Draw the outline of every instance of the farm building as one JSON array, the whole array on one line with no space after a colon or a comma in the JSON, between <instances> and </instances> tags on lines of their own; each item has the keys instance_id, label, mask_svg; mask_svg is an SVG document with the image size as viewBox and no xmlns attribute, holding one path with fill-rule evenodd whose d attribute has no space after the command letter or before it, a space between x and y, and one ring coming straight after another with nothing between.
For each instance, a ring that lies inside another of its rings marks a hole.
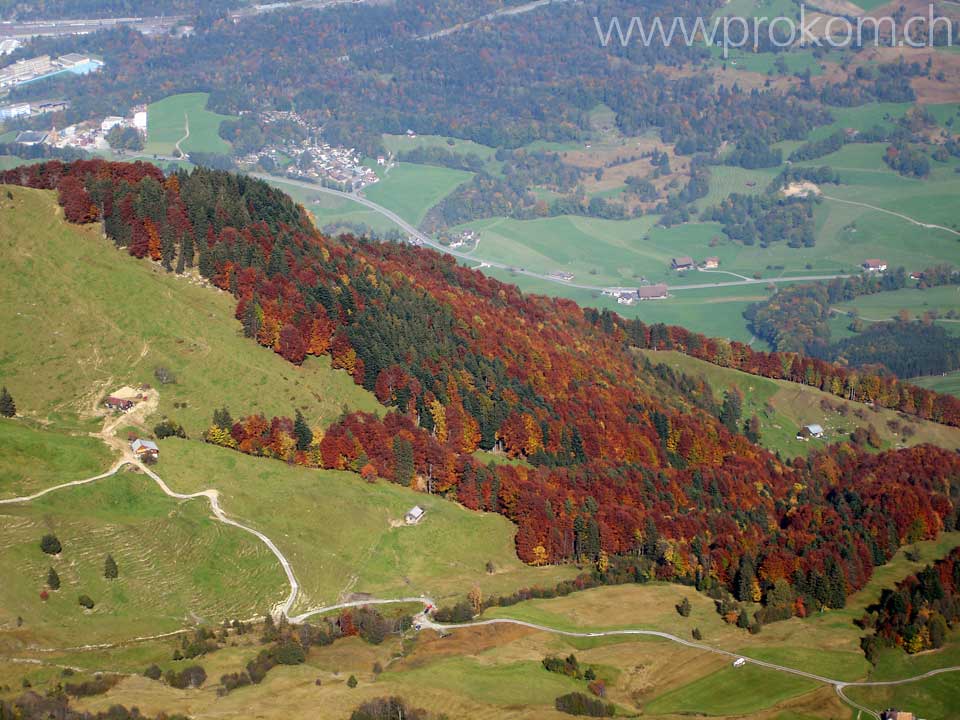
<instances>
[{"instance_id":1,"label":"farm building","mask_svg":"<svg viewBox=\"0 0 960 720\"><path fill-rule=\"evenodd\" d=\"M672 258L671 263L671 268L674 270L691 270L694 266L694 260L689 256L682 256L680 257Z\"/></svg>"},{"instance_id":2,"label":"farm building","mask_svg":"<svg viewBox=\"0 0 960 720\"><path fill-rule=\"evenodd\" d=\"M156 443L150 440L138 438L131 443L131 448L136 455L140 458L145 458L149 457L156 459L159 454L159 449Z\"/></svg>"},{"instance_id":3,"label":"farm building","mask_svg":"<svg viewBox=\"0 0 960 720\"><path fill-rule=\"evenodd\" d=\"M108 396L104 402L104 406L111 410L126 412L134 407L134 402L130 399L114 397L115 396Z\"/></svg>"},{"instance_id":4,"label":"farm building","mask_svg":"<svg viewBox=\"0 0 960 720\"><path fill-rule=\"evenodd\" d=\"M704 269L715 269L719 267L720 261L718 257L706 257L703 265Z\"/></svg>"},{"instance_id":5,"label":"farm building","mask_svg":"<svg viewBox=\"0 0 960 720\"><path fill-rule=\"evenodd\" d=\"M883 272L887 270L887 263L885 260L875 259L866 259L861 266L868 272Z\"/></svg>"},{"instance_id":6,"label":"farm building","mask_svg":"<svg viewBox=\"0 0 960 720\"><path fill-rule=\"evenodd\" d=\"M406 524L411 525L418 524L423 518L425 514L425 510L419 506L415 506L405 514L404 520Z\"/></svg>"},{"instance_id":7,"label":"farm building","mask_svg":"<svg viewBox=\"0 0 960 720\"><path fill-rule=\"evenodd\" d=\"M887 709L881 713L882 720L914 720L914 715L912 712L896 710L897 709Z\"/></svg>"},{"instance_id":8,"label":"farm building","mask_svg":"<svg viewBox=\"0 0 960 720\"><path fill-rule=\"evenodd\" d=\"M824 430L822 426L818 424L807 424L797 433L797 439L805 440L811 438L822 438L824 435Z\"/></svg>"},{"instance_id":9,"label":"farm building","mask_svg":"<svg viewBox=\"0 0 960 720\"><path fill-rule=\"evenodd\" d=\"M668 285L660 283L639 288L637 293L639 300L649 300L666 299L668 296Z\"/></svg>"}]
</instances>

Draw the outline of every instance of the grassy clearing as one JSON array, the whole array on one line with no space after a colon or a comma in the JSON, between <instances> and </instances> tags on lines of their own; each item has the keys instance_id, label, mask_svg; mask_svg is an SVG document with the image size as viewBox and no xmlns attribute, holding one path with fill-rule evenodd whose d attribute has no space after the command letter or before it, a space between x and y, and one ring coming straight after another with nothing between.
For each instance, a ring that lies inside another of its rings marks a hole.
<instances>
[{"instance_id":1,"label":"grassy clearing","mask_svg":"<svg viewBox=\"0 0 960 720\"><path fill-rule=\"evenodd\" d=\"M428 210L472 177L472 173L448 168L407 163L400 163L391 169L385 178L364 190L364 195L370 200L388 208L413 225L419 225Z\"/></svg>"},{"instance_id":2,"label":"grassy clearing","mask_svg":"<svg viewBox=\"0 0 960 720\"><path fill-rule=\"evenodd\" d=\"M156 383L153 372L160 365L174 371L179 382L161 387L160 413L176 418L193 435L208 425L213 408L229 403L234 411L292 415L295 406L301 408L311 422L325 424L337 416L343 406L377 412L380 404L342 372L331 370L328 358L310 358L300 369L242 336L230 295L162 271L159 267L127 256L102 237L97 226L80 227L64 224L52 193L11 186L15 201L0 202L0 259L8 270L8 279L0 288L0 373L16 399L21 413L37 417L86 413L102 395L125 384Z\"/></svg>"},{"instance_id":3,"label":"grassy clearing","mask_svg":"<svg viewBox=\"0 0 960 720\"><path fill-rule=\"evenodd\" d=\"M103 443L97 438L50 433L33 428L18 420L2 419L0 423L0 497L12 497L31 493L43 488L96 475L106 470L112 461L111 454Z\"/></svg>"},{"instance_id":4,"label":"grassy clearing","mask_svg":"<svg viewBox=\"0 0 960 720\"><path fill-rule=\"evenodd\" d=\"M220 115L206 109L209 93L181 93L150 104L148 108L148 135L144 153L149 154L171 155L174 151L175 143L185 135L185 117L189 119L190 136L180 146L184 152L198 151L220 153L229 153L231 145L217 135L222 120L231 119L231 116Z\"/></svg>"},{"instance_id":5,"label":"grassy clearing","mask_svg":"<svg viewBox=\"0 0 960 720\"><path fill-rule=\"evenodd\" d=\"M724 368L672 351L637 351L654 363L664 363L687 374L705 377L719 399L727 388L737 386L744 395L744 418L756 413L761 422L761 444L788 457L806 454L829 443L847 439L856 427L873 425L883 442L883 449L929 443L950 449L960 447L960 430L920 419L905 420L896 412L844 400L814 388L786 381L758 377L732 369ZM795 438L798 429L808 423L819 423L825 428L826 436L823 440L800 441ZM906 439L892 430L887 424L893 420L911 426L916 432ZM834 406L841 404L847 412L825 411L819 405L824 400L829 400Z\"/></svg>"},{"instance_id":6,"label":"grassy clearing","mask_svg":"<svg viewBox=\"0 0 960 720\"><path fill-rule=\"evenodd\" d=\"M868 103L863 105L849 108L830 108L830 112L834 119L833 123L816 128L810 135L810 140L818 140L848 128L863 132L879 126L886 130L892 129L898 119L902 117L914 105L910 103Z\"/></svg>"},{"instance_id":7,"label":"grassy clearing","mask_svg":"<svg viewBox=\"0 0 960 720\"><path fill-rule=\"evenodd\" d=\"M940 392L949 394L960 395L960 370L940 376L926 376L911 379L911 383Z\"/></svg>"},{"instance_id":8,"label":"grassy clearing","mask_svg":"<svg viewBox=\"0 0 960 720\"><path fill-rule=\"evenodd\" d=\"M200 618L212 624L233 617L247 617L265 611L285 594L284 576L271 553L255 538L239 530L222 526L209 518L205 500L180 502L167 498L151 480L129 471L109 479L53 493L28 504L3 507L0 525L0 575L13 581L0 585L0 624L5 630L0 641L10 651L29 643L64 646L121 639L177 629ZM61 555L54 557L43 554L38 546L41 535L53 531L64 545ZM50 566L57 570L63 585L44 603L39 597ZM115 581L102 578L105 554L113 554L121 573ZM96 601L95 609L86 612L77 602L82 592ZM14 629L17 615L25 619L22 628Z\"/></svg>"},{"instance_id":9,"label":"grassy clearing","mask_svg":"<svg viewBox=\"0 0 960 720\"><path fill-rule=\"evenodd\" d=\"M197 442L168 440L163 442L160 474L176 489L184 493L210 487L220 490L225 511L252 524L273 538L292 563L303 590L299 609L334 603L351 592L368 592L384 597L429 595L438 601L463 598L475 582L485 594L505 592L528 585L551 585L576 573L573 567L532 568L517 560L513 540L515 527L501 515L471 512L454 503L382 481L366 484L356 474L289 467L276 461L254 458ZM402 526L403 514L417 503L428 511L423 522L414 527ZM487 561L494 563L495 574L484 573Z\"/></svg>"}]
</instances>

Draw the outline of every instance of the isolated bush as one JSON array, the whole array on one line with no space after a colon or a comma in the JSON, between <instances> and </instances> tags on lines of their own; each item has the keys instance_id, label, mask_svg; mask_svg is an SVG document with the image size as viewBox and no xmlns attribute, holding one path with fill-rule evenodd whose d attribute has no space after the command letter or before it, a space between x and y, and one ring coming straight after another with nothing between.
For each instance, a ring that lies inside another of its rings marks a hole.
<instances>
[{"instance_id":1,"label":"isolated bush","mask_svg":"<svg viewBox=\"0 0 960 720\"><path fill-rule=\"evenodd\" d=\"M164 418L162 422L158 423L154 428L154 435L159 439L163 439L169 437L174 437L187 438L186 433L182 425L168 418Z\"/></svg>"},{"instance_id":2,"label":"isolated bush","mask_svg":"<svg viewBox=\"0 0 960 720\"><path fill-rule=\"evenodd\" d=\"M83 607L87 609L91 609L95 606L94 602L88 595L84 594L79 596L78 603Z\"/></svg>"},{"instance_id":3,"label":"isolated bush","mask_svg":"<svg viewBox=\"0 0 960 720\"><path fill-rule=\"evenodd\" d=\"M306 660L306 655L303 648L300 643L294 640L289 640L281 643L276 651L275 657L278 664L287 665L294 665L301 664Z\"/></svg>"},{"instance_id":4,"label":"isolated bush","mask_svg":"<svg viewBox=\"0 0 960 720\"><path fill-rule=\"evenodd\" d=\"M116 579L118 576L118 568L116 563L111 554L108 554L105 559L104 568L104 577L107 579Z\"/></svg>"},{"instance_id":5,"label":"isolated bush","mask_svg":"<svg viewBox=\"0 0 960 720\"><path fill-rule=\"evenodd\" d=\"M47 582L47 586L52 590L57 590L60 588L61 584L60 578L53 567L50 567L48 571Z\"/></svg>"},{"instance_id":6,"label":"isolated bush","mask_svg":"<svg viewBox=\"0 0 960 720\"><path fill-rule=\"evenodd\" d=\"M358 683L358 682L357 678L353 675L352 675L348 678L347 682L347 686L351 688L351 689L357 687Z\"/></svg>"},{"instance_id":7,"label":"isolated bush","mask_svg":"<svg viewBox=\"0 0 960 720\"><path fill-rule=\"evenodd\" d=\"M58 538L52 534L47 534L42 537L40 545L41 548L44 553L54 555L59 554L62 550L62 546Z\"/></svg>"},{"instance_id":8,"label":"isolated bush","mask_svg":"<svg viewBox=\"0 0 960 720\"><path fill-rule=\"evenodd\" d=\"M175 374L166 367L159 366L154 369L154 375L158 382L162 384L175 384L177 381Z\"/></svg>"},{"instance_id":9,"label":"isolated bush","mask_svg":"<svg viewBox=\"0 0 960 720\"><path fill-rule=\"evenodd\" d=\"M691 610L691 605L687 597L684 597L681 602L676 605L676 609L679 614L683 617L689 617Z\"/></svg>"},{"instance_id":10,"label":"isolated bush","mask_svg":"<svg viewBox=\"0 0 960 720\"><path fill-rule=\"evenodd\" d=\"M188 687L196 688L203 684L206 679L206 673L202 666L195 665L186 668L178 673L173 670L168 670L164 677L169 686L179 689L184 689Z\"/></svg>"},{"instance_id":11,"label":"isolated bush","mask_svg":"<svg viewBox=\"0 0 960 720\"><path fill-rule=\"evenodd\" d=\"M162 671L160 667L155 664L151 664L143 673L146 678L153 680L159 680L162 676Z\"/></svg>"}]
</instances>

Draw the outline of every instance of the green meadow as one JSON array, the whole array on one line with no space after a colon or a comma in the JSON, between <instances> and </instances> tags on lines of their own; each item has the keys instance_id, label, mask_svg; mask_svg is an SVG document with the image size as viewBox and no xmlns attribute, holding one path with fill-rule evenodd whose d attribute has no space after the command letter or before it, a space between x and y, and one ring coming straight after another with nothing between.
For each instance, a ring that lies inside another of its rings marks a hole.
<instances>
[{"instance_id":1,"label":"green meadow","mask_svg":"<svg viewBox=\"0 0 960 720\"><path fill-rule=\"evenodd\" d=\"M198 151L216 153L229 153L230 145L218 135L221 122L232 117L215 113L205 108L210 94L197 92L173 95L150 104L148 108L148 135L144 154L172 155L177 141L184 137L187 119L189 123L189 137L181 143L180 147L185 152Z\"/></svg>"},{"instance_id":2,"label":"green meadow","mask_svg":"<svg viewBox=\"0 0 960 720\"><path fill-rule=\"evenodd\" d=\"M363 194L370 200L391 210L408 222L414 225L419 225L429 209L472 177L471 173L449 168L408 163L401 163L390 169L380 182L366 188Z\"/></svg>"},{"instance_id":3,"label":"green meadow","mask_svg":"<svg viewBox=\"0 0 960 720\"><path fill-rule=\"evenodd\" d=\"M163 441L161 462L156 471L178 492L192 492L207 488L218 489L224 509L232 517L248 523L272 537L293 565L303 590L296 611L336 603L354 592L368 592L384 598L425 595L442 602L462 598L474 583L486 594L507 592L530 585L548 586L576 574L576 567L530 567L518 560L514 545L515 526L501 515L469 511L458 504L381 480L369 484L354 473L306 469L267 459L257 458L194 441L170 440ZM424 520L416 526L405 526L402 517L415 504L427 510ZM495 566L492 574L485 571L487 561Z\"/></svg>"}]
</instances>

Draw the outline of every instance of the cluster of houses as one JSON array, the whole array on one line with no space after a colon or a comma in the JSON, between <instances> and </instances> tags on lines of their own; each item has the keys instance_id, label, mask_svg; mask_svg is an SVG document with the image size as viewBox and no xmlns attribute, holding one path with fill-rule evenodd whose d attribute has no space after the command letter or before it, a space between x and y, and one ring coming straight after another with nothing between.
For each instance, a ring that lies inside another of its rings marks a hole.
<instances>
[{"instance_id":1,"label":"cluster of houses","mask_svg":"<svg viewBox=\"0 0 960 720\"><path fill-rule=\"evenodd\" d=\"M671 269L682 272L699 268L700 269L709 270L718 268L720 264L719 257L707 257L699 266L693 258L689 256L680 256L671 259Z\"/></svg>"},{"instance_id":2,"label":"cluster of houses","mask_svg":"<svg viewBox=\"0 0 960 720\"><path fill-rule=\"evenodd\" d=\"M468 245L474 245L479 239L479 232L475 230L469 229L461 232L451 237L448 247L453 248L459 248Z\"/></svg>"},{"instance_id":3,"label":"cluster of houses","mask_svg":"<svg viewBox=\"0 0 960 720\"><path fill-rule=\"evenodd\" d=\"M266 125L282 121L292 123L306 129L311 137L301 140L292 139L266 145L258 151L240 159L240 165L253 166L260 165L265 158L270 158L276 166L280 166L292 159L286 167L287 176L312 182L331 184L345 191L355 191L377 182L379 178L373 169L362 164L362 156L356 149L329 145L320 139L321 128L312 125L294 111L269 111L260 114L259 118ZM383 165L387 162L385 158L378 158L378 164Z\"/></svg>"},{"instance_id":4,"label":"cluster of houses","mask_svg":"<svg viewBox=\"0 0 960 720\"><path fill-rule=\"evenodd\" d=\"M47 144L54 147L63 148L71 147L88 151L101 150L110 148L105 136L116 127L132 127L146 137L148 117L146 106L134 107L130 117L108 116L99 121L90 121L67 126L60 130L55 127L48 131L22 131L17 136L14 142L25 145ZM14 118L26 114L40 114L58 109L43 105L33 108L28 102L7 111L15 113ZM0 108L0 119L3 119L4 108Z\"/></svg>"},{"instance_id":5,"label":"cluster of houses","mask_svg":"<svg viewBox=\"0 0 960 720\"><path fill-rule=\"evenodd\" d=\"M669 295L668 286L662 283L640 287L635 290L625 290L619 291L616 295L618 304L627 305L632 305L640 301L668 299Z\"/></svg>"}]
</instances>

